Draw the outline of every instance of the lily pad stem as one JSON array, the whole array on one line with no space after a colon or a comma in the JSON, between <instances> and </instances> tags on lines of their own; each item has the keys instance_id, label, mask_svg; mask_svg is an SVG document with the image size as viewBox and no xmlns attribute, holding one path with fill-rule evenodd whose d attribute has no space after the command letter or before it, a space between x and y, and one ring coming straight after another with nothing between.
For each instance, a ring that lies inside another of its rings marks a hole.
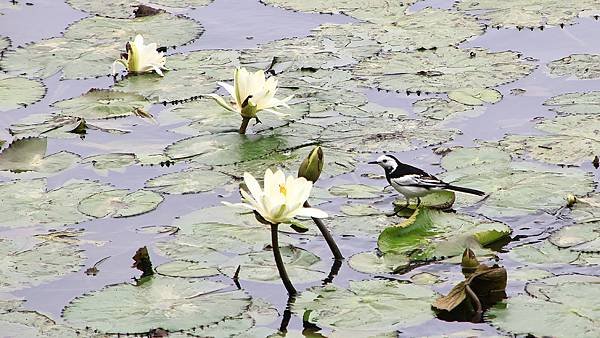
<instances>
[{"instance_id":1,"label":"lily pad stem","mask_svg":"<svg viewBox=\"0 0 600 338\"><path fill-rule=\"evenodd\" d=\"M331 234L321 219L317 218L311 218L315 223L325 239L333 255L335 260L343 260L344 258L336 243ZM304 207L309 208L311 207L308 201L304 202Z\"/></svg>"},{"instance_id":2,"label":"lily pad stem","mask_svg":"<svg viewBox=\"0 0 600 338\"><path fill-rule=\"evenodd\" d=\"M242 123L239 129L239 134L245 134L246 132L246 130L250 121L250 118L246 117L242 117Z\"/></svg>"},{"instance_id":3,"label":"lily pad stem","mask_svg":"<svg viewBox=\"0 0 600 338\"><path fill-rule=\"evenodd\" d=\"M289 295L292 296L297 294L296 290L292 284L287 274L280 251L278 240L278 224L271 224L271 230L272 248L276 265L281 279Z\"/></svg>"},{"instance_id":4,"label":"lily pad stem","mask_svg":"<svg viewBox=\"0 0 600 338\"><path fill-rule=\"evenodd\" d=\"M467 294L474 304L476 308L476 313L472 321L472 322L477 323L481 322L482 314L482 306L480 301L475 293L470 287L468 283L467 283L465 287L465 289Z\"/></svg>"}]
</instances>

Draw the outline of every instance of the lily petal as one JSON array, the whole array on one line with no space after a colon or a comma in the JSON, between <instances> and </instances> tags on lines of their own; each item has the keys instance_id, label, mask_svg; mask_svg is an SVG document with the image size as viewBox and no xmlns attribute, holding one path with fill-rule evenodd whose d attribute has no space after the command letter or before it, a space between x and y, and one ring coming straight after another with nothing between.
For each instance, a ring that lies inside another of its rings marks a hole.
<instances>
[{"instance_id":1,"label":"lily petal","mask_svg":"<svg viewBox=\"0 0 600 338\"><path fill-rule=\"evenodd\" d=\"M220 96L216 94L208 94L208 96L212 98L214 100L222 107L230 111L235 112L237 111L232 107Z\"/></svg>"}]
</instances>

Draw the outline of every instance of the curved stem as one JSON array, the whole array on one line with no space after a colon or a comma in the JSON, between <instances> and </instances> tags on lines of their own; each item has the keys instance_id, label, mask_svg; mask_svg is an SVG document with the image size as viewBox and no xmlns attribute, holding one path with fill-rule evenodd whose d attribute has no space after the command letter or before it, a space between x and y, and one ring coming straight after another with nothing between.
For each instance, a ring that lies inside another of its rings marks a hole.
<instances>
[{"instance_id":1,"label":"curved stem","mask_svg":"<svg viewBox=\"0 0 600 338\"><path fill-rule=\"evenodd\" d=\"M467 294L475 305L476 309L476 313L475 316L472 321L476 323L477 323L481 322L482 314L482 308L481 303L477 296L474 292L470 287L467 283L465 289Z\"/></svg>"},{"instance_id":2,"label":"curved stem","mask_svg":"<svg viewBox=\"0 0 600 338\"><path fill-rule=\"evenodd\" d=\"M239 129L239 134L245 134L246 132L247 127L250 121L250 118L244 117L243 118L242 123Z\"/></svg>"},{"instance_id":3,"label":"curved stem","mask_svg":"<svg viewBox=\"0 0 600 338\"><path fill-rule=\"evenodd\" d=\"M279 247L278 238L278 224L271 224L271 230L272 248L277 268L281 279L290 297L298 293L292 284L287 274L281 255Z\"/></svg>"},{"instance_id":4,"label":"curved stem","mask_svg":"<svg viewBox=\"0 0 600 338\"><path fill-rule=\"evenodd\" d=\"M319 229L326 241L331 251L334 256L334 259L339 260L343 260L344 258L335 241L325 225L321 219L312 217L312 219L315 223ZM304 207L311 207L308 201L304 202Z\"/></svg>"}]
</instances>

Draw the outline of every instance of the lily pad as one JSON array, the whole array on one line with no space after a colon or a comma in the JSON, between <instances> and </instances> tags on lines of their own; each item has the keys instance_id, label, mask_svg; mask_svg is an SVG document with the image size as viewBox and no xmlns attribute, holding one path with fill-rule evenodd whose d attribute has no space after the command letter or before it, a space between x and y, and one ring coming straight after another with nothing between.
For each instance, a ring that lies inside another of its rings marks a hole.
<instances>
[{"instance_id":1,"label":"lily pad","mask_svg":"<svg viewBox=\"0 0 600 338\"><path fill-rule=\"evenodd\" d=\"M145 111L149 109L150 103L143 96L134 94L102 89L92 89L88 92L78 97L54 103L53 105L63 115L79 117L86 119L104 119L122 117L134 115L137 108Z\"/></svg>"},{"instance_id":2,"label":"lily pad","mask_svg":"<svg viewBox=\"0 0 600 338\"><path fill-rule=\"evenodd\" d=\"M67 326L57 323L50 318L38 312L22 309L17 310L12 310L4 313L0 313L0 325L2 328L2 334L7 337L20 338L41 338L46 337L51 338L74 337L79 335L78 331ZM89 338L100 338L100 336L91 334Z\"/></svg>"},{"instance_id":3,"label":"lily pad","mask_svg":"<svg viewBox=\"0 0 600 338\"><path fill-rule=\"evenodd\" d=\"M189 169L179 172L166 174L149 180L145 183L145 188L155 191L170 194L182 194L206 192L225 185L232 180L231 176L226 175L216 171L205 168L199 168L197 169Z\"/></svg>"},{"instance_id":4,"label":"lily pad","mask_svg":"<svg viewBox=\"0 0 600 338\"><path fill-rule=\"evenodd\" d=\"M457 195L452 191L443 190L431 193L421 198L419 206L435 209L447 209L451 207L455 201ZM393 202L396 207L405 207L411 209L417 209L417 202L412 200L408 202L408 206L405 198L401 198Z\"/></svg>"},{"instance_id":5,"label":"lily pad","mask_svg":"<svg viewBox=\"0 0 600 338\"><path fill-rule=\"evenodd\" d=\"M559 248L547 241L544 241L539 244L534 245L532 244L524 245L514 248L509 252L508 257L519 262L531 265L540 265L547 266L553 264L571 264L576 262L579 257L579 253L564 249Z\"/></svg>"},{"instance_id":6,"label":"lily pad","mask_svg":"<svg viewBox=\"0 0 600 338\"><path fill-rule=\"evenodd\" d=\"M551 75L558 76L567 76L579 79L595 79L600 78L600 55L588 54L573 54L566 57L553 61L548 64L548 68Z\"/></svg>"},{"instance_id":7,"label":"lily pad","mask_svg":"<svg viewBox=\"0 0 600 338\"><path fill-rule=\"evenodd\" d=\"M567 248L571 251L578 252L587 252L600 253L600 221L594 221L592 222L580 223L570 226L564 227L550 237L549 241L560 248Z\"/></svg>"},{"instance_id":8,"label":"lily pad","mask_svg":"<svg viewBox=\"0 0 600 338\"><path fill-rule=\"evenodd\" d=\"M124 189L122 190L111 190L97 193L87 197L79 202L78 209L83 214L97 218L112 217L118 218L123 217L129 217L138 215L149 212L157 208L159 204L163 202L163 197L159 194L155 192L144 190L138 190L134 192Z\"/></svg>"},{"instance_id":9,"label":"lily pad","mask_svg":"<svg viewBox=\"0 0 600 338\"><path fill-rule=\"evenodd\" d=\"M47 147L47 138L26 138L20 139L13 142L0 153L0 170L7 170L17 173L33 171L38 173L49 174L57 173L70 167L81 159L79 155L64 151L49 155L46 155Z\"/></svg>"},{"instance_id":10,"label":"lily pad","mask_svg":"<svg viewBox=\"0 0 600 338\"><path fill-rule=\"evenodd\" d=\"M79 180L70 180L54 190L47 190L47 181L43 179L35 179L31 180L16 180L0 184L0 226L23 227L35 225L55 226L75 224L90 219L87 215L83 214L77 210L78 203L87 197L100 192L115 189L108 185L93 181Z\"/></svg>"},{"instance_id":11,"label":"lily pad","mask_svg":"<svg viewBox=\"0 0 600 338\"><path fill-rule=\"evenodd\" d=\"M29 136L36 137L40 136L56 138L68 138L81 137L81 135L85 133L88 126L85 120L78 117L66 116L55 114L34 114L26 117L18 122L11 125L8 129L9 133L14 136Z\"/></svg>"},{"instance_id":12,"label":"lily pad","mask_svg":"<svg viewBox=\"0 0 600 338\"><path fill-rule=\"evenodd\" d=\"M211 276L220 274L219 270L215 267L205 266L205 265L194 262L180 260L176 260L170 262L159 265L155 269L157 273L164 276L175 277L194 278Z\"/></svg>"},{"instance_id":13,"label":"lily pad","mask_svg":"<svg viewBox=\"0 0 600 338\"><path fill-rule=\"evenodd\" d=\"M71 301L63 311L63 316L68 323L80 328L89 327L104 333L139 334L146 333L153 329L160 328L169 331L185 330L217 323L228 317L238 316L245 312L250 304L250 297L240 290L230 291L221 291L229 285L211 281L165 277L154 277L138 286L126 283L113 285L84 295Z\"/></svg>"},{"instance_id":14,"label":"lily pad","mask_svg":"<svg viewBox=\"0 0 600 338\"><path fill-rule=\"evenodd\" d=\"M165 13L133 19L117 19L94 16L82 19L67 28L63 37L52 38L33 43L21 48L6 52L0 63L1 68L10 73L23 74L33 77L46 78L62 70L62 78L69 79L88 78L111 74L111 65L119 56L124 49L125 43L133 38L137 34L143 34L146 41L155 42L160 46L178 46L189 42L199 36L203 31L202 27L196 22L188 18L176 16Z\"/></svg>"},{"instance_id":15,"label":"lily pad","mask_svg":"<svg viewBox=\"0 0 600 338\"><path fill-rule=\"evenodd\" d=\"M386 215L381 210L375 209L379 213L368 215L351 215L362 211L374 211L372 210L357 210L359 207L352 207L350 208L342 208L342 212L348 216L335 217L327 220L326 224L330 228L332 232L339 236L348 237L360 237L375 238L387 227L394 221Z\"/></svg>"},{"instance_id":16,"label":"lily pad","mask_svg":"<svg viewBox=\"0 0 600 338\"><path fill-rule=\"evenodd\" d=\"M563 337L597 337L597 328L600 323L600 317L594 300L599 296L600 277L583 275L561 275L527 283L526 290L530 295L520 295L509 299L489 310L485 316L487 321L502 330L517 335L525 335Z\"/></svg>"},{"instance_id":17,"label":"lily pad","mask_svg":"<svg viewBox=\"0 0 600 338\"><path fill-rule=\"evenodd\" d=\"M108 154L102 154L90 156L83 159L82 164L91 164L93 168L99 171L104 172L111 170L119 170L138 163L135 154L127 153L110 153Z\"/></svg>"},{"instance_id":18,"label":"lily pad","mask_svg":"<svg viewBox=\"0 0 600 338\"><path fill-rule=\"evenodd\" d=\"M509 154L493 147L482 146L475 148L466 148L454 150L442 159L442 166L449 171L442 175L445 181L450 182L456 185L469 187L484 191L489 196L476 208L477 212L490 217L512 217L541 212L552 212L565 205L564 199L567 194L584 195L594 189L593 179L583 171L572 168L550 168L532 163L517 161L511 161ZM467 195L461 198L466 199Z\"/></svg>"},{"instance_id":19,"label":"lily pad","mask_svg":"<svg viewBox=\"0 0 600 338\"><path fill-rule=\"evenodd\" d=\"M385 229L378 238L378 247L384 253L405 254L413 261L431 260L456 256L462 254L465 248L478 249L506 237L511 233L511 229L505 224L463 214L443 212L434 209L418 208L412 216L402 223Z\"/></svg>"},{"instance_id":20,"label":"lily pad","mask_svg":"<svg viewBox=\"0 0 600 338\"><path fill-rule=\"evenodd\" d=\"M11 43L10 39L8 37L4 36L0 36L0 56L4 49L6 49L10 47Z\"/></svg>"},{"instance_id":21,"label":"lily pad","mask_svg":"<svg viewBox=\"0 0 600 338\"><path fill-rule=\"evenodd\" d=\"M63 276L77 271L84 265L85 258L78 246L62 242L54 241L42 241L35 239L20 239L14 240L0 237L0 291L4 292L26 288L38 285L59 279Z\"/></svg>"},{"instance_id":22,"label":"lily pad","mask_svg":"<svg viewBox=\"0 0 600 338\"><path fill-rule=\"evenodd\" d=\"M592 0L560 1L562 0L516 0L506 1L484 0L462 0L455 5L459 10L476 15L479 19L484 20L492 26L515 28L524 27L555 26L561 24L572 24L584 10L600 10L600 7L596 1Z\"/></svg>"},{"instance_id":23,"label":"lily pad","mask_svg":"<svg viewBox=\"0 0 600 338\"><path fill-rule=\"evenodd\" d=\"M494 89L486 88L464 88L460 89L453 90L448 93L448 97L452 100L471 106L476 106L483 105L487 103L492 104L499 102L502 98L502 94L498 91Z\"/></svg>"},{"instance_id":24,"label":"lily pad","mask_svg":"<svg viewBox=\"0 0 600 338\"><path fill-rule=\"evenodd\" d=\"M42 83L36 80L33 80L22 77L13 77L2 74L0 74L0 112L21 108L36 102L40 100L46 93L46 88Z\"/></svg>"},{"instance_id":25,"label":"lily pad","mask_svg":"<svg viewBox=\"0 0 600 338\"><path fill-rule=\"evenodd\" d=\"M456 117L463 116L467 117L479 115L481 111L472 106L467 105L451 100L446 100L439 98L429 98L416 101L413 104L413 109L416 114L435 120L448 120Z\"/></svg>"},{"instance_id":26,"label":"lily pad","mask_svg":"<svg viewBox=\"0 0 600 338\"><path fill-rule=\"evenodd\" d=\"M552 110L560 114L593 114L595 115L600 114L600 91L592 91L590 92L579 92L562 94L551 98L544 102L544 106L550 106Z\"/></svg>"},{"instance_id":27,"label":"lily pad","mask_svg":"<svg viewBox=\"0 0 600 338\"><path fill-rule=\"evenodd\" d=\"M571 212L570 217L576 221L581 223L588 222L594 222L600 220L600 194L593 194L588 197L578 197L575 205L571 208Z\"/></svg>"},{"instance_id":28,"label":"lily pad","mask_svg":"<svg viewBox=\"0 0 600 338\"><path fill-rule=\"evenodd\" d=\"M335 196L342 196L351 199L369 199L374 198L383 197L385 193L381 187L365 185L366 184L347 184L345 185L339 185L331 187L329 190L330 193Z\"/></svg>"},{"instance_id":29,"label":"lily pad","mask_svg":"<svg viewBox=\"0 0 600 338\"><path fill-rule=\"evenodd\" d=\"M159 0L143 1L119 0L108 2L100 2L92 0L67 0L67 3L76 9L104 17L119 18L131 18L136 7L141 4L148 5L154 5L162 7L179 8L183 9L191 7L198 7L210 4L213 0Z\"/></svg>"},{"instance_id":30,"label":"lily pad","mask_svg":"<svg viewBox=\"0 0 600 338\"><path fill-rule=\"evenodd\" d=\"M397 281L381 280L365 280L363 281L350 281L348 289L331 284L321 287L313 287L303 292L292 307L293 311L304 318L304 320L321 327L332 328L340 333L345 332L365 337L371 334L387 332L410 326L418 325L435 317L429 306L435 298L435 293L428 288L411 284L404 284Z\"/></svg>"},{"instance_id":31,"label":"lily pad","mask_svg":"<svg viewBox=\"0 0 600 338\"><path fill-rule=\"evenodd\" d=\"M391 273L397 271L397 269L405 267L410 264L410 260L406 255L391 253L386 254L370 251L368 252L363 252L352 256L348 262L349 266L353 269L359 272L372 274Z\"/></svg>"},{"instance_id":32,"label":"lily pad","mask_svg":"<svg viewBox=\"0 0 600 338\"><path fill-rule=\"evenodd\" d=\"M489 88L508 83L518 80L530 74L537 66L527 62L523 62L515 52L491 52L483 48L463 49L451 47L445 47L419 52L406 53L396 52L384 53L361 62L353 68L353 74L364 80L366 85L371 87L394 91L444 93L463 88Z\"/></svg>"}]
</instances>

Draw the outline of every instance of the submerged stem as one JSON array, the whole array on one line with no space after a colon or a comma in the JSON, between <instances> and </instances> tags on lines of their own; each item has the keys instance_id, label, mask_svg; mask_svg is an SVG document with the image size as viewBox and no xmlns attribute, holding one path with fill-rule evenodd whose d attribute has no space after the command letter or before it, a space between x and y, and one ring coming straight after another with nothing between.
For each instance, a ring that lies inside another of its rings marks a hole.
<instances>
[{"instance_id":1,"label":"submerged stem","mask_svg":"<svg viewBox=\"0 0 600 338\"><path fill-rule=\"evenodd\" d=\"M334 256L334 259L339 260L343 260L344 258L336 243L331 234L321 219L312 217L312 219L315 223L319 229L326 241L331 251ZM311 207L308 201L304 202L304 207L309 208Z\"/></svg>"},{"instance_id":2,"label":"submerged stem","mask_svg":"<svg viewBox=\"0 0 600 338\"><path fill-rule=\"evenodd\" d=\"M281 279L289 295L292 296L297 294L296 290L292 284L287 274L281 255L278 240L278 224L271 224L271 230L272 248L277 268Z\"/></svg>"},{"instance_id":3,"label":"submerged stem","mask_svg":"<svg viewBox=\"0 0 600 338\"><path fill-rule=\"evenodd\" d=\"M245 134L246 132L246 130L250 121L250 118L244 117L243 117L241 126L240 126L239 130L239 134Z\"/></svg>"}]
</instances>

